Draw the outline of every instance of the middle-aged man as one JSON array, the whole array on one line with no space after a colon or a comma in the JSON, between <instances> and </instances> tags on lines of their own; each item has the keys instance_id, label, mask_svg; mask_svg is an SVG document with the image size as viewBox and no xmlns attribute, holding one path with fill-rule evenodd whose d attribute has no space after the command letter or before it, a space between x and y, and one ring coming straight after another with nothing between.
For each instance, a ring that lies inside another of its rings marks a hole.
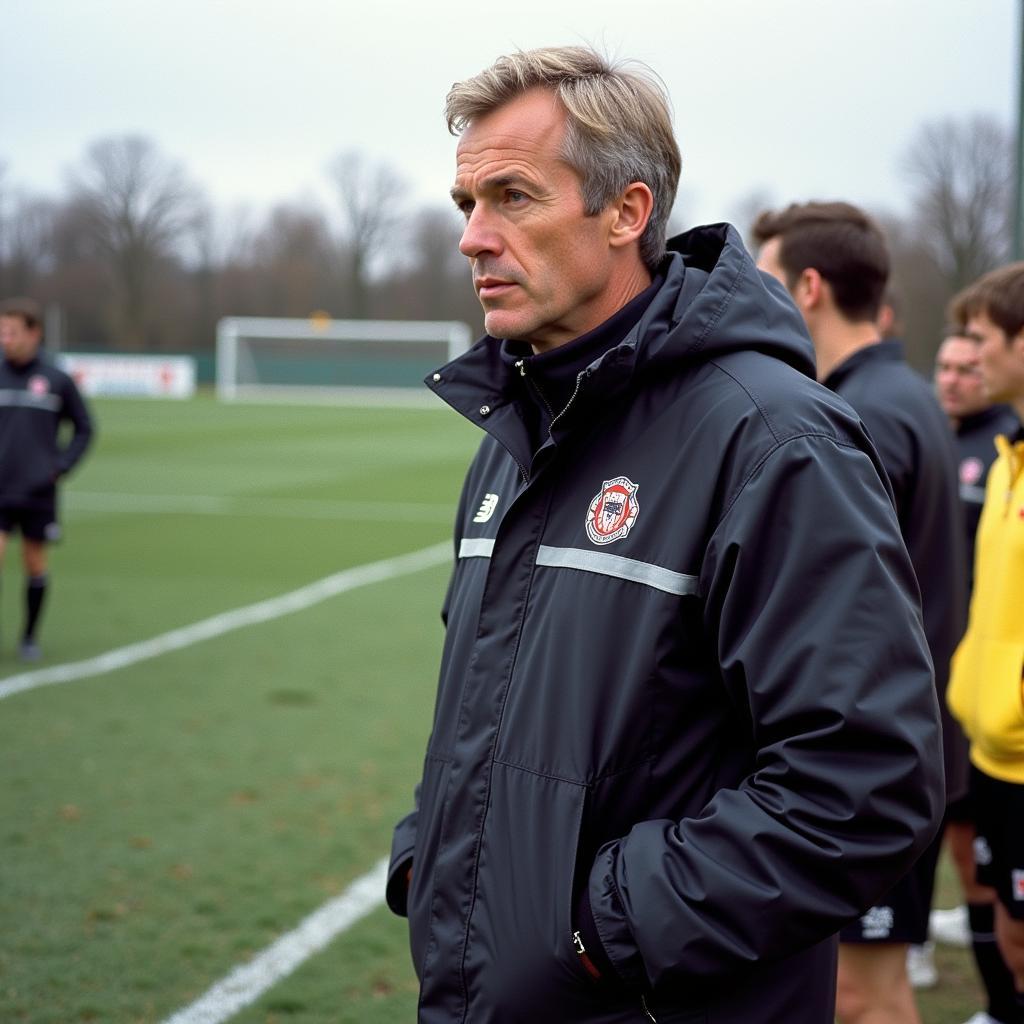
<instances>
[{"instance_id":1,"label":"middle-aged man","mask_svg":"<svg viewBox=\"0 0 1024 1024\"><path fill-rule=\"evenodd\" d=\"M882 231L861 211L845 202L794 204L777 213L767 212L759 217L753 231L761 246L758 266L778 277L791 293L808 326L817 357L817 375L824 385L847 400L867 425L892 485L899 522L921 589L924 622L940 696L945 694L949 660L965 626L966 570L953 438L947 421L927 383L904 363L899 341L880 341L877 324L879 308L889 275L888 252ZM919 1020L906 971L907 945L925 941L941 836L937 838L912 871L841 933L838 1011L843 1024L916 1024ZM960 798L967 790L967 750L963 733L947 713L944 719L943 753L948 799Z\"/></svg>"},{"instance_id":2,"label":"middle-aged man","mask_svg":"<svg viewBox=\"0 0 1024 1024\"><path fill-rule=\"evenodd\" d=\"M456 563L443 610L447 629L436 708L415 810L396 827L387 895L392 910L407 915L423 1022L829 1022L834 1006L835 931L900 876L936 833L942 806L940 737L932 674L909 564L878 457L850 407L814 382L810 345L786 291L756 270L734 229L719 224L664 242L680 164L664 93L646 71L610 63L587 48L517 52L450 90L448 125L460 134L453 198L466 219L462 244L485 315L486 337L429 379L430 387L486 433L465 482L455 529Z\"/></svg>"},{"instance_id":3,"label":"middle-aged man","mask_svg":"<svg viewBox=\"0 0 1024 1024\"><path fill-rule=\"evenodd\" d=\"M952 328L946 335L935 357L934 382L937 397L954 430L958 449L960 498L965 514L969 582L973 580L975 537L984 499L987 475L996 456L995 437L1012 435L1020 425L1011 408L990 402L981 377L979 343L962 328ZM945 843L955 866L966 901L965 911L971 948L986 995L987 1006L966 1024L1018 1024L1014 982L996 944L994 923L996 891L977 882L973 846L976 834L971 796L967 794L948 806L945 833ZM958 921L957 911L932 911L930 932L938 938L949 921Z\"/></svg>"},{"instance_id":4,"label":"middle-aged man","mask_svg":"<svg viewBox=\"0 0 1024 1024\"><path fill-rule=\"evenodd\" d=\"M949 693L949 704L971 740L971 795L977 833L975 848L978 882L996 889L996 934L999 947L1016 983L1017 1020L1024 1020L1024 742L1024 462L1024 429L1018 429L1011 438L997 438L998 456L988 476L985 500L977 535L977 555L968 629L954 657ZM1010 403L1018 416L1024 416L1024 263L1014 263L986 275L955 298L950 310L958 327L977 341L983 385L990 401Z\"/></svg>"}]
</instances>

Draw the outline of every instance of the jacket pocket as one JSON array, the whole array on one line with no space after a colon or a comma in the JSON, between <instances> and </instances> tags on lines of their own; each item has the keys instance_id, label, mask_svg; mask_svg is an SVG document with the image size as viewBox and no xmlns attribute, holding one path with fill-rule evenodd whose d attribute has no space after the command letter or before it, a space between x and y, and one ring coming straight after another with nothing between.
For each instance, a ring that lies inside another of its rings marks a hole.
<instances>
[{"instance_id":1,"label":"jacket pocket","mask_svg":"<svg viewBox=\"0 0 1024 1024\"><path fill-rule=\"evenodd\" d=\"M579 961L572 940L573 885L585 798L584 786L496 763L493 769L490 798L480 847L476 891L466 951L466 979L470 997L469 1019L474 1019L473 1006L503 1008L502 1020L600 1021L607 1018L609 996L591 981Z\"/></svg>"}]
</instances>

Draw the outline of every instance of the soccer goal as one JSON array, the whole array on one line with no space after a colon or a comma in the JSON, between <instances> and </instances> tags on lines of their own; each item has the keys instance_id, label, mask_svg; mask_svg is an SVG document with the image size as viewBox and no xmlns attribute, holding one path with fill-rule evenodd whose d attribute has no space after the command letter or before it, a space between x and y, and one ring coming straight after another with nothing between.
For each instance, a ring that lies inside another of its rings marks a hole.
<instances>
[{"instance_id":1,"label":"soccer goal","mask_svg":"<svg viewBox=\"0 0 1024 1024\"><path fill-rule=\"evenodd\" d=\"M428 394L422 383L427 374L468 349L472 336L468 325L454 321L398 321L336 320L315 316L308 319L237 317L221 319L217 329L216 381L219 399L260 398L354 400L372 403L406 402Z\"/></svg>"}]
</instances>

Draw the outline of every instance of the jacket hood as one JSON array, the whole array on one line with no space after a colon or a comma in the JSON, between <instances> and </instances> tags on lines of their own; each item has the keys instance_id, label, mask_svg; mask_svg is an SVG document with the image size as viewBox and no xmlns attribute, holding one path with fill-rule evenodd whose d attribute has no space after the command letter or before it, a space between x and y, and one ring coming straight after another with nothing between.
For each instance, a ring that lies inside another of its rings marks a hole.
<instances>
[{"instance_id":1,"label":"jacket hood","mask_svg":"<svg viewBox=\"0 0 1024 1024\"><path fill-rule=\"evenodd\" d=\"M723 223L694 228L669 240L665 266L666 282L637 325L636 338L643 338L642 349L637 353L638 367L661 370L678 361L708 360L731 351L754 349L780 359L812 378L815 373L814 350L804 323L785 288L774 278L758 270L734 226Z\"/></svg>"},{"instance_id":2,"label":"jacket hood","mask_svg":"<svg viewBox=\"0 0 1024 1024\"><path fill-rule=\"evenodd\" d=\"M756 350L783 361L809 377L815 377L813 348L802 318L781 283L758 270L735 228L725 223L695 228L672 239L659 270L665 281L635 325L620 342L598 357L586 370L589 396L620 394L634 381L651 374L669 375L730 352ZM501 357L501 341L486 335L468 351L424 379L427 386L469 419L496 435L515 404L516 384L509 366Z\"/></svg>"}]
</instances>

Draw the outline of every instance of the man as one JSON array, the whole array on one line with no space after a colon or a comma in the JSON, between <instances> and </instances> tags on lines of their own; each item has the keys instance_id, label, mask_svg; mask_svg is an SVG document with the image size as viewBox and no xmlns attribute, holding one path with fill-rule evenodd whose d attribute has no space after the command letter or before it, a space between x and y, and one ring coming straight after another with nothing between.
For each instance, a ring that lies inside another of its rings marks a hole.
<instances>
[{"instance_id":1,"label":"man","mask_svg":"<svg viewBox=\"0 0 1024 1024\"><path fill-rule=\"evenodd\" d=\"M975 538L984 499L987 474L996 456L994 438L999 435L1012 435L1020 424L1012 409L1004 405L992 404L985 391L981 375L978 343L972 338L966 337L957 329L952 329L945 337L936 356L935 371L935 385L936 395L955 432L959 461L959 494L964 508L969 578L973 580Z\"/></svg>"},{"instance_id":2,"label":"man","mask_svg":"<svg viewBox=\"0 0 1024 1024\"><path fill-rule=\"evenodd\" d=\"M460 134L453 198L466 219L460 249L468 257L489 334L427 380L430 387L487 433L466 478L455 530L456 563L445 603L446 638L434 721L414 811L396 827L387 895L391 909L408 916L421 1022L611 1021L822 1022L832 1018L836 929L902 873L935 832L942 811L937 708L912 575L875 451L847 405L813 383L810 348L791 303L775 282L758 274L734 229L724 225L685 233L665 253L665 228L677 186L680 160L664 95L651 77L580 47L517 52L451 90L446 104L449 127Z\"/></svg>"},{"instance_id":3,"label":"man","mask_svg":"<svg viewBox=\"0 0 1024 1024\"><path fill-rule=\"evenodd\" d=\"M1024 827L1024 624L1024 473L1024 430L1018 428L1011 440L1001 436L996 441L999 454L988 475L985 500L978 529L974 587L967 631L954 656L948 703L970 739L971 794L977 837L974 848L978 883L996 890L995 929L998 946L1015 982L1018 1020L1024 1019ZM983 388L990 401L1010 404L1018 417L1024 415L1024 263L1014 263L986 275L955 298L950 311L958 328L977 342Z\"/></svg>"},{"instance_id":4,"label":"man","mask_svg":"<svg viewBox=\"0 0 1024 1024\"><path fill-rule=\"evenodd\" d=\"M42 656L37 641L37 630L48 583L47 545L59 537L56 504L57 483L77 464L91 441L92 425L89 413L71 377L39 356L42 333L42 317L37 302L17 297L0 303L0 344L4 353L0 369L0 565L11 533L19 529L26 580L24 626L19 650L22 660L33 661ZM61 422L69 420L73 434L63 448L59 438Z\"/></svg>"},{"instance_id":5,"label":"man","mask_svg":"<svg viewBox=\"0 0 1024 1024\"><path fill-rule=\"evenodd\" d=\"M983 503L987 476L996 455L994 440L997 435L1012 435L1019 425L1010 407L992 404L986 395L981 377L978 342L957 328L948 333L937 352L934 380L937 397L954 430L958 447L960 496L965 515L969 581L973 580L975 537ZM969 941L987 998L987 1009L974 1015L967 1024L1013 1024L1018 1018L1013 980L1001 956L995 938L994 920L995 890L976 882L973 849L975 832L970 794L948 806L945 839L966 899L966 929L970 937L960 941L966 945ZM931 911L930 934L941 938L944 922L959 920L954 911Z\"/></svg>"},{"instance_id":6,"label":"man","mask_svg":"<svg viewBox=\"0 0 1024 1024\"><path fill-rule=\"evenodd\" d=\"M848 401L864 422L878 450L893 490L899 524L920 585L924 623L940 695L945 693L949 659L964 627L964 551L952 436L945 418L926 382L905 365L899 341L880 341L876 320L890 269L883 233L863 212L847 203L796 203L782 211L762 213L753 231L761 246L758 265L784 283L803 316L814 344L819 381ZM910 1023L919 1021L906 971L907 945L925 941L940 841L938 837L908 876L840 934L838 1014L844 1024L890 1021ZM952 800L966 792L966 745L959 729L946 717L943 748L947 795Z\"/></svg>"}]
</instances>

